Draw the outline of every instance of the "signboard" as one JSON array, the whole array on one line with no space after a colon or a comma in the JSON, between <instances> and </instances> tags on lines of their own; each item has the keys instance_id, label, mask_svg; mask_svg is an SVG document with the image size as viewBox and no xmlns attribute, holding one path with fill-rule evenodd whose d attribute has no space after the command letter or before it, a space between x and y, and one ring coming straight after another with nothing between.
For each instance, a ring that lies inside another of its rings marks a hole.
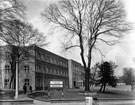
<instances>
[{"instance_id":1,"label":"signboard","mask_svg":"<svg viewBox=\"0 0 135 105\"><path fill-rule=\"evenodd\" d=\"M55 79L57 80L53 79L55 80L50 80L50 90L54 90L54 91L49 91L48 94L48 98L52 97L51 96L51 92L53 92L53 94L57 95L57 94L54 93L57 93L55 92L58 91L62 94L61 95L62 99L64 96L63 87L64 89L64 82L61 80L59 80Z\"/></svg>"},{"instance_id":2,"label":"signboard","mask_svg":"<svg viewBox=\"0 0 135 105\"><path fill-rule=\"evenodd\" d=\"M63 84L63 81L50 81L50 84Z\"/></svg>"},{"instance_id":3,"label":"signboard","mask_svg":"<svg viewBox=\"0 0 135 105\"><path fill-rule=\"evenodd\" d=\"M63 88L63 81L57 80L51 80L50 83L50 88Z\"/></svg>"},{"instance_id":4,"label":"signboard","mask_svg":"<svg viewBox=\"0 0 135 105\"><path fill-rule=\"evenodd\" d=\"M51 88L60 88L58 87L62 88L64 86L62 85L50 85Z\"/></svg>"}]
</instances>

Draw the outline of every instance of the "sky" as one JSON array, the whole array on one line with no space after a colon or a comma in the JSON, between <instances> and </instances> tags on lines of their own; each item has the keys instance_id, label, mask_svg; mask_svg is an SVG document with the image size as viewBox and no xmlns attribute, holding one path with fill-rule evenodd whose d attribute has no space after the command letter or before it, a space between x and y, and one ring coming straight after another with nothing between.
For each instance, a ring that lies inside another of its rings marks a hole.
<instances>
[{"instance_id":1,"label":"sky","mask_svg":"<svg viewBox=\"0 0 135 105\"><path fill-rule=\"evenodd\" d=\"M81 60L78 52L76 51L63 52L61 49L61 43L62 39L60 37L59 33L56 31L52 32L52 27L48 27L48 25L47 23L43 21L40 14L43 10L48 4L49 3L53 1L54 0L21 0L26 6L26 15L29 22L32 23L35 28L37 28L46 35L48 36L48 40L50 43L51 44L44 48L50 51L63 56L67 58L71 59L71 58L77 61L81 62ZM135 68L135 29L133 29L130 33L124 36L124 38L120 41L123 42L112 47L106 47L101 49L104 53L105 51L106 58L105 56L104 60L111 60L115 62L118 66L114 73L117 75L122 75L122 68L126 67L130 67ZM124 2L126 13L127 11L127 20L133 24L134 27L135 21L135 11L134 13L135 8L134 3L135 5L135 0L121 0ZM93 55L93 64L96 62L101 60L101 57Z\"/></svg>"}]
</instances>

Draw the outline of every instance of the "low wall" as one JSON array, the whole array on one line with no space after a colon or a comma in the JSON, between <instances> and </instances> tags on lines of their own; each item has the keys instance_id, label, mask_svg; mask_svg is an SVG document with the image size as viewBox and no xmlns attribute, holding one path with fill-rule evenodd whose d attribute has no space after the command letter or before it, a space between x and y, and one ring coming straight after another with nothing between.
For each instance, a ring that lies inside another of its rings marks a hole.
<instances>
[{"instance_id":1,"label":"low wall","mask_svg":"<svg viewBox=\"0 0 135 105\"><path fill-rule=\"evenodd\" d=\"M33 105L33 100L0 100L0 105Z\"/></svg>"}]
</instances>

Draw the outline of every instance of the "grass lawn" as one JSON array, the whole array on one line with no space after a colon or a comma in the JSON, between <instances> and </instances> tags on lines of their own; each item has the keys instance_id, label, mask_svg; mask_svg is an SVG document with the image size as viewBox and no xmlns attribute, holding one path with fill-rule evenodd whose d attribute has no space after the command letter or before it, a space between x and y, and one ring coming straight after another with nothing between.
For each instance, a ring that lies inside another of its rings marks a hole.
<instances>
[{"instance_id":1,"label":"grass lawn","mask_svg":"<svg viewBox=\"0 0 135 105\"><path fill-rule=\"evenodd\" d=\"M5 100L14 99L15 94L15 90L0 90L0 100ZM22 94L23 92L24 91L19 91L19 94Z\"/></svg>"},{"instance_id":2,"label":"grass lawn","mask_svg":"<svg viewBox=\"0 0 135 105\"><path fill-rule=\"evenodd\" d=\"M61 91L51 91L50 99L63 99L61 98L66 99L83 99L87 96L89 96L99 98L123 98L127 99L126 98L130 99L130 98L134 99L133 98L135 99L135 91L131 91L127 90L127 86L126 88L122 87L113 88L111 87L107 87L106 92L104 93L99 93L98 91L99 87L94 87L92 88L90 93L85 93L83 89L68 89L64 91L64 95L62 98L62 94ZM32 94L28 95L30 97L41 100L46 100L48 99L48 95L47 91L43 92L43 91L41 92L36 92Z\"/></svg>"},{"instance_id":3,"label":"grass lawn","mask_svg":"<svg viewBox=\"0 0 135 105\"><path fill-rule=\"evenodd\" d=\"M14 91L4 90L0 90L0 99L3 100L9 99L13 99L15 92Z\"/></svg>"}]
</instances>

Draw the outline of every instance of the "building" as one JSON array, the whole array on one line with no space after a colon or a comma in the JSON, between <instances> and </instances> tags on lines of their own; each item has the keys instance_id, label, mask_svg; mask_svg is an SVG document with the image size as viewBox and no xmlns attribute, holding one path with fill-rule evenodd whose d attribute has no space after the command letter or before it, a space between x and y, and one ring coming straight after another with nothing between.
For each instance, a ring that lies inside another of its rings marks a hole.
<instances>
[{"instance_id":1,"label":"building","mask_svg":"<svg viewBox=\"0 0 135 105\"><path fill-rule=\"evenodd\" d=\"M14 48L10 46L0 46L0 89L7 89L11 78L12 78L11 65L11 55L10 55L12 51ZM15 80L13 80L11 88L15 88ZM15 65L14 66L15 68Z\"/></svg>"},{"instance_id":2,"label":"building","mask_svg":"<svg viewBox=\"0 0 135 105\"><path fill-rule=\"evenodd\" d=\"M85 72L83 66L79 63L75 61L70 59L71 60L68 60L69 75L69 87L72 88L80 88L84 87Z\"/></svg>"},{"instance_id":3,"label":"building","mask_svg":"<svg viewBox=\"0 0 135 105\"><path fill-rule=\"evenodd\" d=\"M126 85L130 85L135 84L135 72L134 68L123 68L123 74L122 78L124 83L126 83Z\"/></svg>"},{"instance_id":4,"label":"building","mask_svg":"<svg viewBox=\"0 0 135 105\"><path fill-rule=\"evenodd\" d=\"M49 87L49 81L53 79L55 79L62 80L64 83L64 87L68 88L69 84L68 64L68 60L62 57L52 53L46 50L33 45L34 46L29 47L29 50L23 54L21 56L19 62L19 90L23 90L24 83L25 84L26 84L28 88L31 84L33 90L40 90L45 89ZM13 56L12 52L16 52L16 47L7 45L8 46L1 46L0 49L0 88L3 89L8 89L9 87L10 82L12 78L13 71L11 68L11 61L13 61L13 59L11 59L11 53ZM15 77L13 81L12 79L12 84L11 88L15 89ZM16 66L14 63L14 67Z\"/></svg>"},{"instance_id":5,"label":"building","mask_svg":"<svg viewBox=\"0 0 135 105\"><path fill-rule=\"evenodd\" d=\"M68 88L69 84L68 71L68 60L62 57L52 53L48 51L43 49L36 46L35 47L35 55L36 53L35 60L35 86L36 90L39 89L43 89L43 87L49 87L49 81L53 79L63 80L64 83L64 87L67 88Z\"/></svg>"}]
</instances>

